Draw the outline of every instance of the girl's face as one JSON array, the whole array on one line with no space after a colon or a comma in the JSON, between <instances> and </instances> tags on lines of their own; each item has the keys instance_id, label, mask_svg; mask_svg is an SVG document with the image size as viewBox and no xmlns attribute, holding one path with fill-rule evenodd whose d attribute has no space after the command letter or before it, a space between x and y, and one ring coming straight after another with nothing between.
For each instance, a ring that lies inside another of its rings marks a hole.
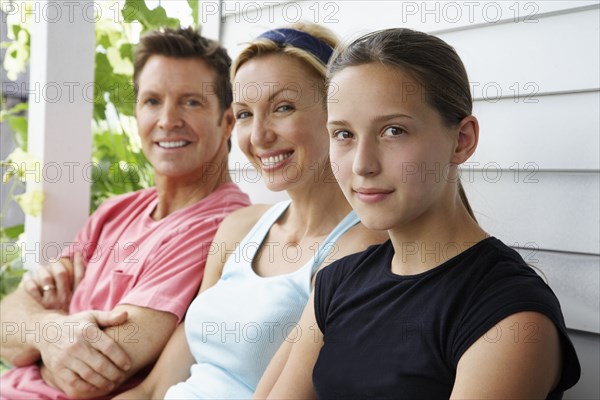
<instances>
[{"instance_id":1,"label":"girl's face","mask_svg":"<svg viewBox=\"0 0 600 400\"><path fill-rule=\"evenodd\" d=\"M347 67L333 76L328 97L328 128L330 136L330 158L335 175L344 193L364 224L369 228L378 230L393 229L401 226L405 229L416 223L420 224L435 214L445 215L444 207L455 206L452 202L456 186L456 164L465 161L456 155L460 128L446 127L439 114L425 102L425 92L415 79L401 70L378 64L368 64L354 67Z\"/></svg>"},{"instance_id":2,"label":"girl's face","mask_svg":"<svg viewBox=\"0 0 600 400\"><path fill-rule=\"evenodd\" d=\"M314 73L300 61L288 56L279 54L254 58L242 65L235 77L233 84L234 96L233 109L236 120L236 128L240 147L251 162L256 164L261 171L267 187L272 190L287 190L294 186L309 184L314 181L317 174L329 161L329 144L326 126L327 115L320 93L318 82Z\"/></svg>"}]
</instances>

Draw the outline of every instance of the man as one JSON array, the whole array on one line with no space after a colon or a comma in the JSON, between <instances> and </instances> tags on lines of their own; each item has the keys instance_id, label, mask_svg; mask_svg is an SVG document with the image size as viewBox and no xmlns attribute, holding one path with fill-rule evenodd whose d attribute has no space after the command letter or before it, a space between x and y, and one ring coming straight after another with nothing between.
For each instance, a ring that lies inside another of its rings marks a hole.
<instances>
[{"instance_id":1,"label":"man","mask_svg":"<svg viewBox=\"0 0 600 400\"><path fill-rule=\"evenodd\" d=\"M41 268L0 304L2 323L1 357L17 367L0 379L0 397L10 399L24 398L31 399L95 398L120 391L137 383L158 356L197 292L212 239L221 220L233 210L249 204L248 198L230 179L227 168L228 146L234 119L230 106L232 98L229 76L230 57L217 43L203 38L191 28L151 33L142 38L135 55L136 116L144 154L154 168L156 187L109 199L92 215L77 236L74 244L65 250L59 262Z\"/></svg>"}]
</instances>

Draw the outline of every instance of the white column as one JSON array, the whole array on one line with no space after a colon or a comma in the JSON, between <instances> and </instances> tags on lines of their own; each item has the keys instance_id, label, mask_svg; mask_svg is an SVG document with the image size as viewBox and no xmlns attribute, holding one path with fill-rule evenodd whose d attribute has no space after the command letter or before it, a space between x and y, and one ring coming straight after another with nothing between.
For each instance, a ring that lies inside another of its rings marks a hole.
<instances>
[{"instance_id":1,"label":"white column","mask_svg":"<svg viewBox=\"0 0 600 400\"><path fill-rule=\"evenodd\" d=\"M24 254L24 265L29 268L57 256L59 250L72 240L87 218L89 210L90 194L91 156L95 38L94 29L94 3L90 0L80 0L76 2L32 2L34 19L31 35L28 151L43 161L42 176L35 184L46 194L41 217L27 216L25 221L26 243Z\"/></svg>"}]
</instances>

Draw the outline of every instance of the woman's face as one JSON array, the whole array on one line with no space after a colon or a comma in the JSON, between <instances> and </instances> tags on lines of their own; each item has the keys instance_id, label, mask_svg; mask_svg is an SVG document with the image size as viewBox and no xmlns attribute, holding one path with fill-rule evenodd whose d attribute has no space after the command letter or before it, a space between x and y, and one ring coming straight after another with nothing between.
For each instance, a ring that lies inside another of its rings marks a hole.
<instances>
[{"instance_id":1,"label":"woman's face","mask_svg":"<svg viewBox=\"0 0 600 400\"><path fill-rule=\"evenodd\" d=\"M425 217L441 213L445 204L451 203L451 185L456 186L455 150L457 145L458 129L446 127L438 113L426 103L424 90L411 76L398 69L376 64L368 64L360 66L348 67L333 76L328 97L328 129L330 136L330 156L334 173L344 193L364 224L371 229L393 229L400 226L406 228L415 223L421 223Z\"/></svg>"},{"instance_id":2,"label":"woman's face","mask_svg":"<svg viewBox=\"0 0 600 400\"><path fill-rule=\"evenodd\" d=\"M234 96L233 109L236 120L236 129L240 147L250 161L258 167L268 188L275 191L288 190L293 187L302 187L313 182L322 168L329 163L329 142L326 127L327 115L322 99L319 82L315 72L298 60L290 56L279 54L258 57L250 60L242 65L235 76L233 84Z\"/></svg>"}]
</instances>

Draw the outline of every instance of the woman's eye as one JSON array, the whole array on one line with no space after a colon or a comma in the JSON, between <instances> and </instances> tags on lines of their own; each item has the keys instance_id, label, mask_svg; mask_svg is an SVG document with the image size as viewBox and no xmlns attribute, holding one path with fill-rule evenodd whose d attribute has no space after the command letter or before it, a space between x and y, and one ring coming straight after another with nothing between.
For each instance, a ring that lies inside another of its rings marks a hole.
<instances>
[{"instance_id":1,"label":"woman's eye","mask_svg":"<svg viewBox=\"0 0 600 400\"><path fill-rule=\"evenodd\" d=\"M341 140L352 139L353 137L352 133L342 130L338 130L333 133L332 137L337 140Z\"/></svg>"},{"instance_id":2,"label":"woman's eye","mask_svg":"<svg viewBox=\"0 0 600 400\"><path fill-rule=\"evenodd\" d=\"M384 130L384 135L387 136L399 136L407 132L403 129L399 127L391 126L393 127L389 127Z\"/></svg>"},{"instance_id":3,"label":"woman's eye","mask_svg":"<svg viewBox=\"0 0 600 400\"><path fill-rule=\"evenodd\" d=\"M242 111L236 114L236 119L239 120L247 118L251 116L250 112L244 111Z\"/></svg>"},{"instance_id":4,"label":"woman's eye","mask_svg":"<svg viewBox=\"0 0 600 400\"><path fill-rule=\"evenodd\" d=\"M285 112L293 110L293 107L290 105L282 105L276 108L276 112Z\"/></svg>"}]
</instances>

